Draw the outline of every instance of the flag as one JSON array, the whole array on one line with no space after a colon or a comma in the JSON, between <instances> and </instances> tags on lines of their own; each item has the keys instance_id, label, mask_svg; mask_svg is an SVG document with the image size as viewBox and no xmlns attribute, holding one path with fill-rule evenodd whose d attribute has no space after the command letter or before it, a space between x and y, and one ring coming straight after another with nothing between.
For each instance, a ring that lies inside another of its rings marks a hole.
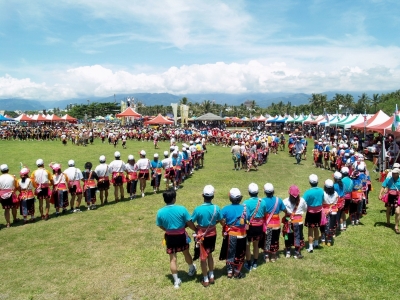
<instances>
[{"instance_id":1,"label":"flag","mask_svg":"<svg viewBox=\"0 0 400 300\"><path fill-rule=\"evenodd\" d=\"M396 108L395 110L394 117L391 130L394 131L396 131L397 130L399 125L400 125L400 118L397 104L396 103Z\"/></svg>"}]
</instances>

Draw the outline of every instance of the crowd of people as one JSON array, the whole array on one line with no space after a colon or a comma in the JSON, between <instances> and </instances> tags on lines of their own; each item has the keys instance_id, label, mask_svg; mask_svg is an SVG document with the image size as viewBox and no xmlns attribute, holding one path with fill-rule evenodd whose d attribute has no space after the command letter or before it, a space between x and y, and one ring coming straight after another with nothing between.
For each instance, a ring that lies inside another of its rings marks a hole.
<instances>
[{"instance_id":1,"label":"crowd of people","mask_svg":"<svg viewBox=\"0 0 400 300\"><path fill-rule=\"evenodd\" d=\"M140 151L138 161L130 154L126 163L122 160L120 151L115 151L113 160L107 164L105 155L99 156L99 164L94 167L91 161L85 162L83 171L76 167L73 159L68 161L68 168L62 171L62 166L58 163L49 163L50 170L46 169L43 159L38 159L36 163L37 169L31 172L27 167L20 168L20 179L10 174L8 165L3 163L0 167L0 200L3 207L7 227L20 221L17 215L18 207L24 223L35 222L35 197L39 202L39 209L40 217L44 220L48 220L50 207L53 203L55 210L55 215L65 214L69 210L76 213L81 211L81 203L83 198L88 210L96 209L96 193L99 191L100 205L108 204L110 184L114 186L114 198L115 202L125 199L125 194L131 201L138 195L145 197L147 181L150 181L153 193L159 192L161 183L165 180L165 189L178 190L183 182L191 176L194 171L203 167L205 150L202 145L199 139L185 143L180 148L173 142L169 151L163 151L163 159L156 152L152 160L148 159L144 150ZM11 223L11 213L13 218Z\"/></svg>"},{"instance_id":2,"label":"crowd of people","mask_svg":"<svg viewBox=\"0 0 400 300\"><path fill-rule=\"evenodd\" d=\"M200 259L203 286L207 287L215 282L213 253L216 247L217 223L222 226L222 242L218 259L226 262L227 277L239 279L244 277L243 267L247 272L258 269L260 262L260 255L265 262L276 262L280 248L280 237L282 236L285 246L283 250L284 258L303 259L302 249L306 247L309 254L323 245L329 247L335 244L336 233L347 230L347 225L356 226L360 224L360 218L366 215L366 206L371 188L369 175L365 164L361 159L351 165L347 164L333 174L333 179L326 179L323 183L323 188L319 187L319 177L313 173L309 177L310 188L301 195L299 187L293 184L289 187L287 196L283 200L276 194L272 183L266 183L263 187L263 196L259 196L259 187L255 182L248 185L248 198L242 202L244 196L238 188L232 188L229 192L229 204L222 208L212 203L215 191L212 185L205 186L202 193L203 203L195 208L191 215L183 205L176 205L176 194L173 190L164 192L163 197L166 205L157 212L156 223L164 232L164 244L170 259L170 266L175 288L179 288L182 281L178 278L177 253L182 252L189 267L188 276L194 276L197 270L194 260ZM395 226L396 233L400 233L398 227L400 212L397 200L400 183L399 177L400 165L396 165L383 183L380 195L387 207L387 224L390 225L390 216L396 213ZM188 249L191 240L186 228L190 228L193 232L195 248L193 257ZM307 227L306 239L303 232L303 227Z\"/></svg>"}]
</instances>

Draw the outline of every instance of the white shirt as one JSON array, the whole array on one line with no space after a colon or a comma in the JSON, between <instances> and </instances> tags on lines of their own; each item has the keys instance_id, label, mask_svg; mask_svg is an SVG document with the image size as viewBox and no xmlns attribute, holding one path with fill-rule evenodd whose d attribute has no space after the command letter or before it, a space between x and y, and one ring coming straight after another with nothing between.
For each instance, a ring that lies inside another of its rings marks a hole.
<instances>
[{"instance_id":1,"label":"white shirt","mask_svg":"<svg viewBox=\"0 0 400 300\"><path fill-rule=\"evenodd\" d=\"M136 163L133 165L129 163L126 163L125 166L127 172L136 172L138 169L138 167Z\"/></svg>"},{"instance_id":2,"label":"white shirt","mask_svg":"<svg viewBox=\"0 0 400 300\"><path fill-rule=\"evenodd\" d=\"M70 167L65 170L64 171L64 172L67 176L70 181L74 181L83 179L83 177L82 173L80 169L75 167Z\"/></svg>"},{"instance_id":3,"label":"white shirt","mask_svg":"<svg viewBox=\"0 0 400 300\"><path fill-rule=\"evenodd\" d=\"M99 177L103 177L111 175L110 174L110 169L106 163L101 163L100 165L96 166L95 171L95 172Z\"/></svg>"},{"instance_id":4,"label":"white shirt","mask_svg":"<svg viewBox=\"0 0 400 300\"><path fill-rule=\"evenodd\" d=\"M164 169L169 169L173 167L172 160L171 158L166 158L162 160L162 164Z\"/></svg>"},{"instance_id":5,"label":"white shirt","mask_svg":"<svg viewBox=\"0 0 400 300\"><path fill-rule=\"evenodd\" d=\"M325 191L324 194L324 202L322 203L327 204L333 204L337 203L338 197L338 195L336 191L335 191L333 195L328 195Z\"/></svg>"},{"instance_id":6,"label":"white shirt","mask_svg":"<svg viewBox=\"0 0 400 300\"><path fill-rule=\"evenodd\" d=\"M150 160L146 158L142 158L138 160L136 164L139 170L145 170L150 169Z\"/></svg>"},{"instance_id":7,"label":"white shirt","mask_svg":"<svg viewBox=\"0 0 400 300\"><path fill-rule=\"evenodd\" d=\"M300 201L295 213L297 215L302 215L307 212L307 205L305 201L302 197L300 197ZM290 198L287 198L283 200L283 202L286 208L288 213L291 214L293 211L296 205L291 203L289 199Z\"/></svg>"},{"instance_id":8,"label":"white shirt","mask_svg":"<svg viewBox=\"0 0 400 300\"><path fill-rule=\"evenodd\" d=\"M15 184L15 177L9 174L5 173L0 176L0 190L4 190L13 189L16 187Z\"/></svg>"},{"instance_id":9,"label":"white shirt","mask_svg":"<svg viewBox=\"0 0 400 300\"><path fill-rule=\"evenodd\" d=\"M124 172L126 170L125 163L121 160L113 160L109 165L109 170L111 173L116 172Z\"/></svg>"}]
</instances>

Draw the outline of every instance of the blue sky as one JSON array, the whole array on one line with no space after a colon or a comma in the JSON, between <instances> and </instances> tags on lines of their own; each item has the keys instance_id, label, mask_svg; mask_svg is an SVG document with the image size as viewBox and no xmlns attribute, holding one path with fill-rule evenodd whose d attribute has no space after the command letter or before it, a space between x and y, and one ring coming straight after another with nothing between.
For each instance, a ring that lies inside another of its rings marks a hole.
<instances>
[{"instance_id":1,"label":"blue sky","mask_svg":"<svg viewBox=\"0 0 400 300\"><path fill-rule=\"evenodd\" d=\"M150 92L167 92L182 95L193 93L299 92L314 93L339 90L344 91L396 90L400 88L400 2L396 0L299 1L247 1L233 0L227 1L149 0L145 1L123 0L114 1L104 0L15 0L0 2L0 98L17 97L47 100L91 96L107 96L117 93Z\"/></svg>"}]
</instances>

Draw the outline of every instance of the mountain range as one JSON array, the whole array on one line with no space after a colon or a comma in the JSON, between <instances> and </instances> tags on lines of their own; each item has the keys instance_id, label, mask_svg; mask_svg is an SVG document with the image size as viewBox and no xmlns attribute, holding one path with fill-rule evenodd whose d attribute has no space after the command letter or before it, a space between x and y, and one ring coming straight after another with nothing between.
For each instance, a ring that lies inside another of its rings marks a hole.
<instances>
[{"instance_id":1,"label":"mountain range","mask_svg":"<svg viewBox=\"0 0 400 300\"><path fill-rule=\"evenodd\" d=\"M183 97L187 97L189 102L193 103L197 102L201 103L205 100L215 101L215 103L231 105L239 105L243 103L247 100L254 100L259 107L267 107L274 103L278 103L281 101L285 104L289 102L293 105L307 104L312 94L300 93L255 93L233 94L218 93L202 94L174 95L167 93L133 93L131 94L124 94L112 95L108 97L89 97L59 100L46 101L34 99L12 98L4 99L0 99L0 110L15 111L13 110L27 111L31 111L56 108L65 109L70 104L86 104L96 102L102 103L109 102L117 102L126 101L127 97L143 102L146 106L161 105L168 106L172 103L178 103ZM354 97L354 101L357 101L359 96L364 92L330 92L321 93L327 95L328 100L332 99L336 93L345 94L350 94ZM371 91L365 93L371 98L374 93L382 94L382 91Z\"/></svg>"}]
</instances>

